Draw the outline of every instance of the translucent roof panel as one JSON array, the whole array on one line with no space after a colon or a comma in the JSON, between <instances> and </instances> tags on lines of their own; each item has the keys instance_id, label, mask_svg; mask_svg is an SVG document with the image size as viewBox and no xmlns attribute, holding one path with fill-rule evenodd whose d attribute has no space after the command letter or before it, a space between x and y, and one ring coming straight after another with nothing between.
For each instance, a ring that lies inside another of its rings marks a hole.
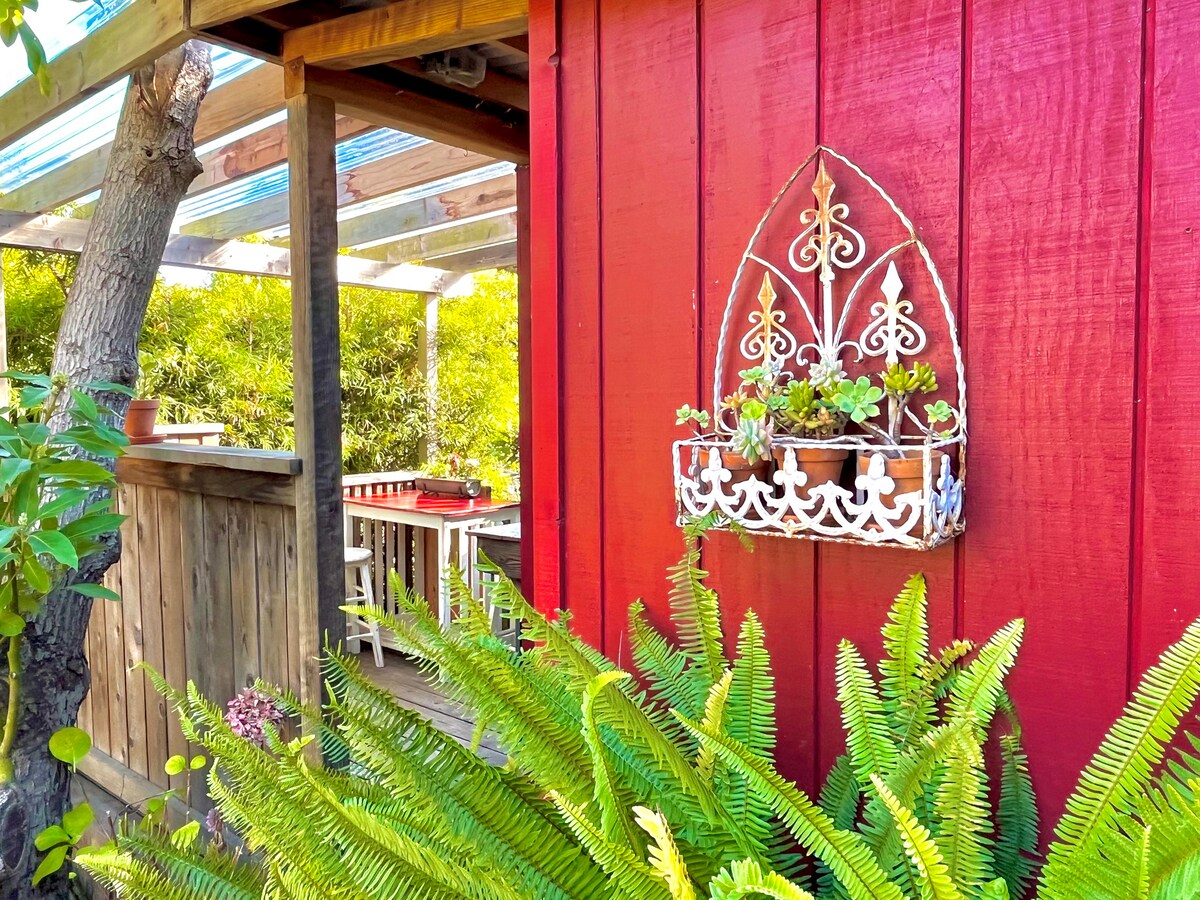
<instances>
[{"instance_id":1,"label":"translucent roof panel","mask_svg":"<svg viewBox=\"0 0 1200 900\"><path fill-rule=\"evenodd\" d=\"M109 142L114 135L128 80L122 79L116 83L77 104L71 109L0 151L0 191L8 191ZM259 60L224 48L212 47L214 88L263 63ZM12 66L13 60L5 56L5 75ZM67 4L53 3L46 6L63 7ZM20 56L20 65L24 67L24 57Z\"/></svg>"}]
</instances>

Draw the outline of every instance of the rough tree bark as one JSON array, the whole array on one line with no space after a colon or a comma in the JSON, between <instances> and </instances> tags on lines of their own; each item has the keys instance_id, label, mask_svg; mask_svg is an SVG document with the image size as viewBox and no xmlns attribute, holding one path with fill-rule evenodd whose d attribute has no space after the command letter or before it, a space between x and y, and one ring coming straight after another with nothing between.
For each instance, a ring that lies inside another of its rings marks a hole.
<instances>
[{"instance_id":1,"label":"rough tree bark","mask_svg":"<svg viewBox=\"0 0 1200 900\"><path fill-rule=\"evenodd\" d=\"M73 382L112 382L133 387L138 373L137 345L150 295L179 201L202 168L194 153L193 131L198 109L212 77L208 47L193 41L134 72L115 136L99 202L69 295L58 335L53 372L67 374ZM40 858L32 839L47 824L59 821L69 801L70 773L48 754L47 742L55 730L74 723L91 678L82 649L92 601L60 589L29 626L23 659L24 675L19 727L13 758L17 775L12 788L0 794L0 896L20 900L69 896L72 889L63 872L34 889L30 881ZM115 535L105 549L85 562L80 580L97 580L120 556ZM127 410L128 397L115 393L102 398L122 417Z\"/></svg>"}]
</instances>

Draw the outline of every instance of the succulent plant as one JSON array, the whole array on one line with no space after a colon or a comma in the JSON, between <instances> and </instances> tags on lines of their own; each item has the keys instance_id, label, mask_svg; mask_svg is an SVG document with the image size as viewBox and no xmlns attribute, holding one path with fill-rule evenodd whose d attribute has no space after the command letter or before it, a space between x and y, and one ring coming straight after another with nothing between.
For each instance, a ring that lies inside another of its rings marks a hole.
<instances>
[{"instance_id":1,"label":"succulent plant","mask_svg":"<svg viewBox=\"0 0 1200 900\"><path fill-rule=\"evenodd\" d=\"M710 414L706 411L691 408L689 404L685 404L676 410L676 425L682 425L690 423L694 423L693 428L698 434L709 427L711 420Z\"/></svg>"},{"instance_id":2,"label":"succulent plant","mask_svg":"<svg viewBox=\"0 0 1200 900\"><path fill-rule=\"evenodd\" d=\"M861 424L881 413L877 403L884 395L884 391L871 383L867 376L860 376L852 382L848 379L839 382L832 399L839 410L845 414L856 424Z\"/></svg>"},{"instance_id":3,"label":"succulent plant","mask_svg":"<svg viewBox=\"0 0 1200 900\"><path fill-rule=\"evenodd\" d=\"M938 387L934 371L928 363L917 361L911 370L906 369L901 363L897 362L885 369L881 376L884 392L890 397L898 399L906 398L918 392L925 393L935 391Z\"/></svg>"},{"instance_id":4,"label":"succulent plant","mask_svg":"<svg viewBox=\"0 0 1200 900\"><path fill-rule=\"evenodd\" d=\"M765 418L754 418L743 415L739 419L730 440L731 449L742 456L748 463L771 458L769 449L771 434L769 423Z\"/></svg>"}]
</instances>

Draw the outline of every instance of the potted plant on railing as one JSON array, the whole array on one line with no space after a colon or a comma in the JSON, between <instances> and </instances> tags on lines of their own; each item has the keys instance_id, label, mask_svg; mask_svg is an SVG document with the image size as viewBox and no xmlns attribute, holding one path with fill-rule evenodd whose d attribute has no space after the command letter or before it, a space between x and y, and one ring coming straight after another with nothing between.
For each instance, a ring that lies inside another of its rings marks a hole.
<instances>
[{"instance_id":1,"label":"potted plant on railing","mask_svg":"<svg viewBox=\"0 0 1200 900\"><path fill-rule=\"evenodd\" d=\"M768 466L771 460L771 443L775 425L772 414L785 402L775 389L775 377L761 365L739 372L742 382L738 389L722 401L721 409L733 414L733 427L728 446L721 449L722 464L732 475L732 484L747 480L753 476L766 483Z\"/></svg>"},{"instance_id":2,"label":"potted plant on railing","mask_svg":"<svg viewBox=\"0 0 1200 900\"><path fill-rule=\"evenodd\" d=\"M134 397L131 401L124 421L124 431L134 444L155 442L162 439L160 435L156 440L154 430L161 402L158 398L148 398L149 388L144 377L139 377ZM141 371L145 373L147 360L143 357Z\"/></svg>"}]
</instances>

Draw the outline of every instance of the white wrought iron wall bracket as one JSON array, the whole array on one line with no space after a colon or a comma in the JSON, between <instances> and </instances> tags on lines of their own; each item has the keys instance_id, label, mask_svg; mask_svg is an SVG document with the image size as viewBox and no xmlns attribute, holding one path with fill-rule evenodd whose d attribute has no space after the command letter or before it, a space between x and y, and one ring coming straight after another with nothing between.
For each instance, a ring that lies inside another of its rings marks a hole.
<instances>
[{"instance_id":1,"label":"white wrought iron wall bracket","mask_svg":"<svg viewBox=\"0 0 1200 900\"><path fill-rule=\"evenodd\" d=\"M965 374L953 310L932 257L911 223L888 194L853 162L825 146L818 146L788 180L767 209L751 237L730 290L719 335L713 378L713 432L674 444L674 478L680 521L715 513L720 523L736 523L752 533L929 550L963 532L967 434ZM906 410L910 430L899 441L904 455L920 459L920 487L899 493L886 465L897 450L866 430L823 439L775 435L771 440L779 458L767 475L738 476L723 462L721 450L728 451L736 417L721 407L723 390L731 384L730 373L760 365L782 378L807 376L815 383L877 358L880 366L913 362L929 343L926 327L929 318L905 292L905 276L896 260L910 258L915 249L941 306L932 316L943 324L956 371L953 385L942 384L938 397L952 393L952 425L940 431ZM825 164L832 159L882 199L908 236L868 261L867 239L851 225L849 205L833 199L837 187ZM759 254L759 242L781 202L815 166L812 207L799 214L800 229L780 261ZM853 468L853 478L812 482L799 465L797 452L807 448L846 449L852 463L860 454L870 461ZM742 286L750 277L763 279L758 305L747 316L748 327L730 354L731 335ZM886 269L867 312L868 321L858 334L847 334L852 313L872 275L885 265ZM849 291L834 290L840 273L853 278ZM801 286L813 283L818 296L811 303ZM811 340L796 336L804 328Z\"/></svg>"}]
</instances>

